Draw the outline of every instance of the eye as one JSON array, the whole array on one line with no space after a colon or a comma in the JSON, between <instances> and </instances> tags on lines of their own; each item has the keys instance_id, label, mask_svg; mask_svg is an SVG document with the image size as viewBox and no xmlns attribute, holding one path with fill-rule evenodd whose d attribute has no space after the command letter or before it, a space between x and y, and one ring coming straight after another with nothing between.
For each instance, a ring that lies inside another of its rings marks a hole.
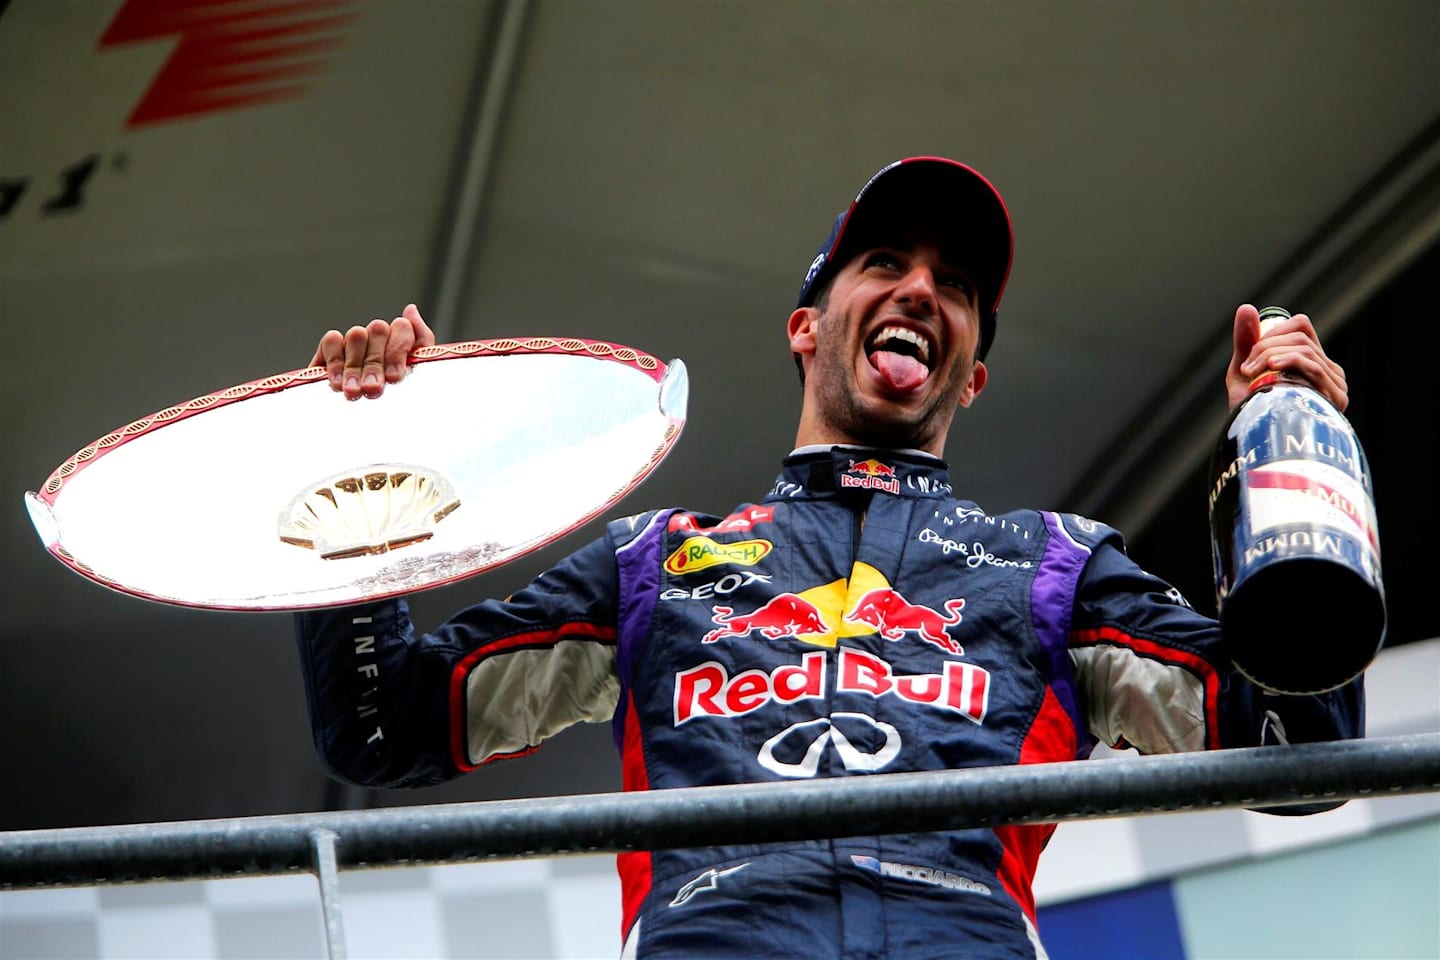
<instances>
[{"instance_id":1,"label":"eye","mask_svg":"<svg viewBox=\"0 0 1440 960\"><path fill-rule=\"evenodd\" d=\"M885 270L896 271L900 269L899 258L893 253L886 251L872 251L865 256L863 263L865 269L877 268Z\"/></svg>"},{"instance_id":2,"label":"eye","mask_svg":"<svg viewBox=\"0 0 1440 960\"><path fill-rule=\"evenodd\" d=\"M952 289L963 295L968 299L974 297L974 286L969 277L962 274L950 274L937 277L938 285Z\"/></svg>"}]
</instances>

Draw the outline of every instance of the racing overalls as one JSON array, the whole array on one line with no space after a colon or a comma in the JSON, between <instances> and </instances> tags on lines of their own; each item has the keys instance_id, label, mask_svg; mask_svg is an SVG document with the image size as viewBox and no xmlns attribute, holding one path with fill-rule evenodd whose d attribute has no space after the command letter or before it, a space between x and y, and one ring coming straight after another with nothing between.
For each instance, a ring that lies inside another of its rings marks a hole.
<instances>
[{"instance_id":1,"label":"racing overalls","mask_svg":"<svg viewBox=\"0 0 1440 960\"><path fill-rule=\"evenodd\" d=\"M1154 753L1358 737L1364 728L1361 681L1321 696L1281 697L1263 694L1225 666L1216 622L1197 614L1177 591L1130 561L1115 530L1079 516L1025 510L996 515L953 497L944 462L923 454L827 446L792 453L770 495L723 518L664 509L623 519L512 597L468 607L431 634L416 634L402 600L300 614L299 637L317 749L332 776L373 787L440 783L494 759L523 755L570 723L611 721L626 791L1084 759L1098 741ZM620 854L625 953L648 956L900 958L1042 957L1030 887L1038 858L1054 827L1040 825Z\"/></svg>"}]
</instances>

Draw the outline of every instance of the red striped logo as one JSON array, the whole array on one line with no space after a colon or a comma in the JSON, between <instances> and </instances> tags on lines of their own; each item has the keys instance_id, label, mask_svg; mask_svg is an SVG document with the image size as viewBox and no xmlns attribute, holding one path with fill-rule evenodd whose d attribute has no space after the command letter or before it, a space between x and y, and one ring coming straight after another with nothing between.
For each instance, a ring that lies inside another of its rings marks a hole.
<instances>
[{"instance_id":1,"label":"red striped logo","mask_svg":"<svg viewBox=\"0 0 1440 960\"><path fill-rule=\"evenodd\" d=\"M130 128L297 97L309 88L343 38L341 31L353 17L353 0L273 0L269 2L237 3L226 0L126 0L98 43L103 48L169 39L175 48L127 119Z\"/></svg>"}]
</instances>

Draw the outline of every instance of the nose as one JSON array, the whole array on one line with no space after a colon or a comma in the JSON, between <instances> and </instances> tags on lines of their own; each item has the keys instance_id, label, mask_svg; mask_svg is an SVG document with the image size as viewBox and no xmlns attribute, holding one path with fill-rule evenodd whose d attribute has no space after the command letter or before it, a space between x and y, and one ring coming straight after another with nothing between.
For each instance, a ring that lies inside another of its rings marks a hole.
<instances>
[{"instance_id":1,"label":"nose","mask_svg":"<svg viewBox=\"0 0 1440 960\"><path fill-rule=\"evenodd\" d=\"M898 303L907 304L926 312L934 312L937 306L938 297L934 275L929 266L922 264L915 264L901 277L892 294L892 298Z\"/></svg>"}]
</instances>

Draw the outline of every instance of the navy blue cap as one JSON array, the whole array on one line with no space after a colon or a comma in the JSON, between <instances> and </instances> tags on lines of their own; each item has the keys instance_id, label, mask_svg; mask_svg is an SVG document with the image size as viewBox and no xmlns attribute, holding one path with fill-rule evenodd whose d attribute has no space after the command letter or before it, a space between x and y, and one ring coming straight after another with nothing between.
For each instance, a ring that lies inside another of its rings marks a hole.
<instances>
[{"instance_id":1,"label":"navy blue cap","mask_svg":"<svg viewBox=\"0 0 1440 960\"><path fill-rule=\"evenodd\" d=\"M797 307L809 307L834 276L854 255L887 238L895 225L922 224L937 238L944 249L961 251L964 265L977 284L981 337L976 357L983 360L994 338L998 308L1013 261L1013 237L1009 212L999 192L984 176L965 164L942 157L917 156L898 160L881 169L863 186L846 211L839 215L808 269L800 290Z\"/></svg>"}]
</instances>

